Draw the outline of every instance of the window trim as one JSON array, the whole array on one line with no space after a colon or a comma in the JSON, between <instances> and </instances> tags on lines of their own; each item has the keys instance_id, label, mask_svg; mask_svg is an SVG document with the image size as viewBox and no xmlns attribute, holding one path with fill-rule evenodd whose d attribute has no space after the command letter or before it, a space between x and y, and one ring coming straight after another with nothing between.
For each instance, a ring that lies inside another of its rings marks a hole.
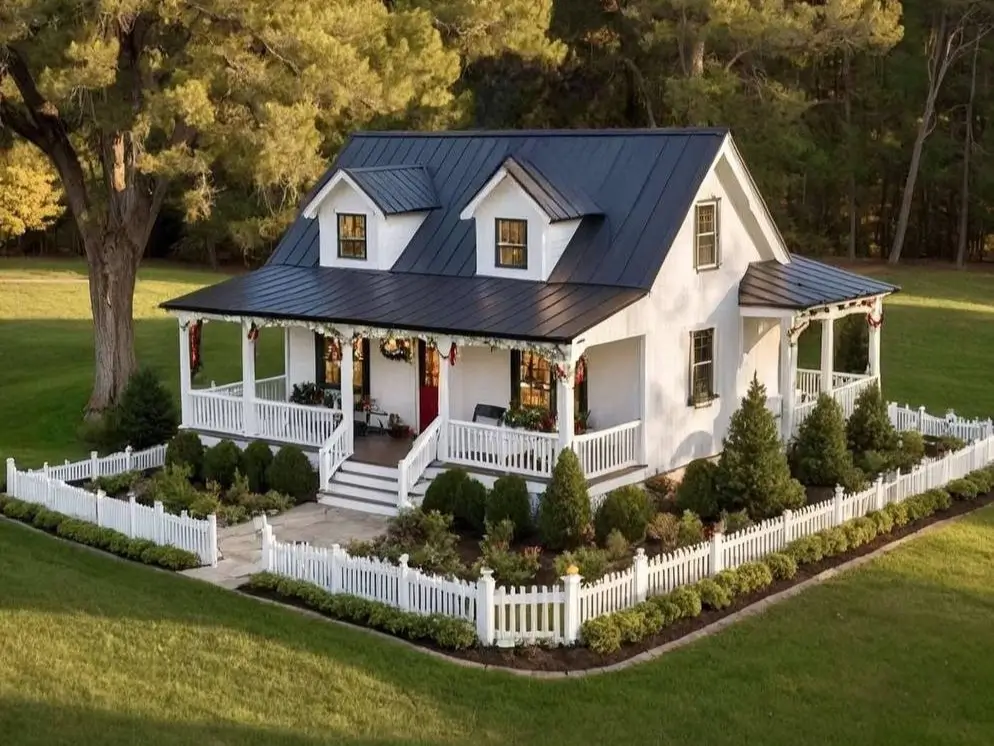
<instances>
[{"instance_id":1,"label":"window trim","mask_svg":"<svg viewBox=\"0 0 994 746\"><path fill-rule=\"evenodd\" d=\"M717 391L718 360L717 331L715 326L691 329L688 335L689 346L688 355L688 406L695 408L704 408L709 406L719 398ZM695 362L694 355L695 349L694 345L695 336L710 331L711 333L711 371L710 390L709 394L700 398L695 394L694 375L696 368L708 364Z\"/></svg>"},{"instance_id":2,"label":"window trim","mask_svg":"<svg viewBox=\"0 0 994 746\"><path fill-rule=\"evenodd\" d=\"M714 197L709 199L699 201L694 204L693 217L694 243L694 251L693 260L695 270L699 272L719 269L721 261L720 238L721 234L720 215L720 198ZM714 235L714 262L705 264L700 263L700 245L699 240L702 235ZM700 208L710 206L714 208L714 225L713 232L708 234L700 234L699 229L699 213Z\"/></svg>"},{"instance_id":3,"label":"window trim","mask_svg":"<svg viewBox=\"0 0 994 746\"><path fill-rule=\"evenodd\" d=\"M495 247L495 267L501 269L528 270L528 220L521 218L514 218L496 217L494 223L495 235L494 233ZM502 222L518 223L523 225L524 235L524 244L519 244L501 243L500 238L500 226ZM502 246L511 249L521 249L523 254L523 264L506 264L501 261L501 252Z\"/></svg>"},{"instance_id":4,"label":"window trim","mask_svg":"<svg viewBox=\"0 0 994 746\"><path fill-rule=\"evenodd\" d=\"M337 256L340 259L358 261L366 261L368 258L368 228L369 224L367 215L363 213L352 213L336 212ZM362 244L362 256L357 256L347 255L343 253L343 240L351 242L357 242L361 239L353 238L347 238L343 239L342 230L342 224L343 218L360 218L362 222L363 233Z\"/></svg>"}]
</instances>

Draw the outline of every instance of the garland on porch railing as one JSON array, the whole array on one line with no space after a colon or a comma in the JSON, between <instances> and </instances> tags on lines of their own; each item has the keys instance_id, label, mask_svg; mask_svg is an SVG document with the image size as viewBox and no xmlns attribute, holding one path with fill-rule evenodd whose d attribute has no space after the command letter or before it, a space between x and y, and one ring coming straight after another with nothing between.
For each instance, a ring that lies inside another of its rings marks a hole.
<instances>
[{"instance_id":1,"label":"garland on porch railing","mask_svg":"<svg viewBox=\"0 0 994 746\"><path fill-rule=\"evenodd\" d=\"M867 314L867 323L870 328L876 329L881 327L883 322L883 311L881 310L880 314L875 318L872 312Z\"/></svg>"},{"instance_id":2,"label":"garland on porch railing","mask_svg":"<svg viewBox=\"0 0 994 746\"><path fill-rule=\"evenodd\" d=\"M202 364L201 349L201 337L203 322L198 320L189 327L189 344L190 352L191 380L196 376L200 369Z\"/></svg>"}]
</instances>

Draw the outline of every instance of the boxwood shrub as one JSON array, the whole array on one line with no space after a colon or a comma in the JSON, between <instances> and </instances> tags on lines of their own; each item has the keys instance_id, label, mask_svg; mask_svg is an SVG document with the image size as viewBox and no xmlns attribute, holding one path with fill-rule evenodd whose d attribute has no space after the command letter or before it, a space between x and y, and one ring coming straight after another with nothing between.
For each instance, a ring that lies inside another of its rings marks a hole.
<instances>
[{"instance_id":1,"label":"boxwood shrub","mask_svg":"<svg viewBox=\"0 0 994 746\"><path fill-rule=\"evenodd\" d=\"M773 553L763 558L763 562L769 569L772 575L775 580L791 580L796 574L798 565L795 559L790 555L783 553Z\"/></svg>"},{"instance_id":2,"label":"boxwood shrub","mask_svg":"<svg viewBox=\"0 0 994 746\"><path fill-rule=\"evenodd\" d=\"M979 486L971 478L963 478L954 480L947 484L945 488L955 500L971 500L976 498L980 492Z\"/></svg>"},{"instance_id":3,"label":"boxwood shrub","mask_svg":"<svg viewBox=\"0 0 994 746\"><path fill-rule=\"evenodd\" d=\"M739 582L738 587L738 594L744 594L754 592L765 588L772 584L773 580L773 575L771 570L764 562L749 562L741 565L737 570Z\"/></svg>"},{"instance_id":4,"label":"boxwood shrub","mask_svg":"<svg viewBox=\"0 0 994 746\"><path fill-rule=\"evenodd\" d=\"M200 558L192 552L168 545L158 545L151 541L131 538L120 532L61 514L36 504L5 496L0 501L0 511L7 517L31 524L38 528L76 542L97 548L129 559L178 571L201 566Z\"/></svg>"},{"instance_id":5,"label":"boxwood shrub","mask_svg":"<svg viewBox=\"0 0 994 746\"><path fill-rule=\"evenodd\" d=\"M379 602L371 601L347 594L332 594L314 584L269 573L259 573L250 577L245 587L250 591L273 594L284 599L296 602L332 618L378 629L409 640L431 642L443 649L461 650L476 646L477 638L473 625L464 620L438 615L422 615L403 611Z\"/></svg>"},{"instance_id":6,"label":"boxwood shrub","mask_svg":"<svg viewBox=\"0 0 994 746\"><path fill-rule=\"evenodd\" d=\"M724 587L711 578L706 578L696 582L696 588L697 592L700 597L703 607L707 609L718 610L725 608L731 604L732 600L733 594Z\"/></svg>"}]
</instances>

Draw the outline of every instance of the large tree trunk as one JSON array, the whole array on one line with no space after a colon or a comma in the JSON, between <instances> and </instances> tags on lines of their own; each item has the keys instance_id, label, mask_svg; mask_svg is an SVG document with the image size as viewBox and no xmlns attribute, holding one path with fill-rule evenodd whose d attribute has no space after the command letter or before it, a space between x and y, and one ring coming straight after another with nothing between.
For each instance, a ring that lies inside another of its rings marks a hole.
<instances>
[{"instance_id":1,"label":"large tree trunk","mask_svg":"<svg viewBox=\"0 0 994 746\"><path fill-rule=\"evenodd\" d=\"M935 107L936 89L932 88L929 92L922 119L919 125L906 178L894 237L889 259L890 264L897 264L900 260L906 236L924 144L930 130Z\"/></svg>"},{"instance_id":2,"label":"large tree trunk","mask_svg":"<svg viewBox=\"0 0 994 746\"><path fill-rule=\"evenodd\" d=\"M956 265L959 269L965 267L968 243L969 211L970 190L969 190L971 154L973 143L973 129L974 107L976 88L977 65L980 43L980 34L978 33L974 43L974 49L972 58L970 92L965 117L965 126L962 178L960 201L958 238Z\"/></svg>"},{"instance_id":3,"label":"large tree trunk","mask_svg":"<svg viewBox=\"0 0 994 746\"><path fill-rule=\"evenodd\" d=\"M125 238L115 235L104 235L100 240L87 242L90 298L94 327L94 346L95 364L94 387L85 411L88 417L96 416L116 402L136 367L134 343L133 297L140 254Z\"/></svg>"}]
</instances>

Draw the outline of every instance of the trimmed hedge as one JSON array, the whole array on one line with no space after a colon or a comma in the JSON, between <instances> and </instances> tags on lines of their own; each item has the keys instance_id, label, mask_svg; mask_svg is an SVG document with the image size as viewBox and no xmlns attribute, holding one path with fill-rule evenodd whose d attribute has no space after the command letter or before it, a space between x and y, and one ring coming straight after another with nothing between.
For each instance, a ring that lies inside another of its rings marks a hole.
<instances>
[{"instance_id":1,"label":"trimmed hedge","mask_svg":"<svg viewBox=\"0 0 994 746\"><path fill-rule=\"evenodd\" d=\"M131 538L120 532L67 516L39 505L0 495L0 511L9 518L31 524L40 529L67 539L130 559L176 571L194 568L201 565L199 557L194 553L168 545L159 545L147 540Z\"/></svg>"},{"instance_id":2,"label":"trimmed hedge","mask_svg":"<svg viewBox=\"0 0 994 746\"><path fill-rule=\"evenodd\" d=\"M246 584L247 589L257 592L273 593L285 599L295 601L328 617L377 629L408 640L430 642L441 648L451 650L462 650L475 646L477 642L476 631L472 624L466 621L437 614L427 616L403 611L379 602L371 601L347 594L332 594L311 583L263 572L251 576Z\"/></svg>"},{"instance_id":3,"label":"trimmed hedge","mask_svg":"<svg viewBox=\"0 0 994 746\"><path fill-rule=\"evenodd\" d=\"M651 505L648 493L639 486L629 485L609 492L598 507L594 517L595 534L598 542L604 544L612 531L618 531L630 542L639 542L645 537L646 529L650 517Z\"/></svg>"},{"instance_id":4,"label":"trimmed hedge","mask_svg":"<svg viewBox=\"0 0 994 746\"><path fill-rule=\"evenodd\" d=\"M782 553L773 553L762 559L763 563L767 566L775 580L791 580L796 574L798 566L796 561L789 555Z\"/></svg>"}]
</instances>

